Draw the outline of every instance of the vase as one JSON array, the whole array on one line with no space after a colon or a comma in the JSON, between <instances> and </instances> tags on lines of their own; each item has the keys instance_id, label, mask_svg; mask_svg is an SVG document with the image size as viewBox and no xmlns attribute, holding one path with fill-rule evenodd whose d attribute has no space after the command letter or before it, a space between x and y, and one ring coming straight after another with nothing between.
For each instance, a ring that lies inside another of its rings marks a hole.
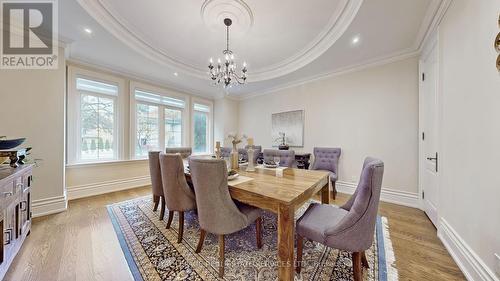
<instances>
[{"instance_id":1,"label":"vase","mask_svg":"<svg viewBox=\"0 0 500 281\"><path fill-rule=\"evenodd\" d=\"M239 157L237 149L235 144L233 144L233 148L230 155L231 159L231 168L234 169L238 169L239 167Z\"/></svg>"}]
</instances>

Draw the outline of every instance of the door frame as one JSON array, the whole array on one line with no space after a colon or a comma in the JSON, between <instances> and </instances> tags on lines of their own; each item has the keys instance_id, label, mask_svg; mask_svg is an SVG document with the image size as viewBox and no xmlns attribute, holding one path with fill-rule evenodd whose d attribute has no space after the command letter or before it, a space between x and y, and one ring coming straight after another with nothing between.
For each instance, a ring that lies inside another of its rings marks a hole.
<instances>
[{"instance_id":1,"label":"door frame","mask_svg":"<svg viewBox=\"0 0 500 281\"><path fill-rule=\"evenodd\" d=\"M423 61L429 56L431 51L435 48L437 58L436 81L437 85L436 88L437 90L436 95L437 99L436 112L436 128L437 132L436 136L436 148L439 155L439 171L437 174L437 183L438 189L436 194L438 196L436 205L437 221L435 226L437 229L440 219L440 214L439 209L441 205L441 200L440 187L442 186L443 162L442 138L441 134L442 124L443 102L442 98L441 67L441 62L439 38L439 30L437 29L431 33L421 52L419 59L419 75L418 79L419 83L419 129L418 136L419 140L418 145L419 152L418 153L418 188L419 206L421 210L425 210L422 181L424 170L424 161L425 157L423 149L423 141L422 137L423 129L423 99L422 97L425 92L422 79L423 75Z\"/></svg>"}]
</instances>

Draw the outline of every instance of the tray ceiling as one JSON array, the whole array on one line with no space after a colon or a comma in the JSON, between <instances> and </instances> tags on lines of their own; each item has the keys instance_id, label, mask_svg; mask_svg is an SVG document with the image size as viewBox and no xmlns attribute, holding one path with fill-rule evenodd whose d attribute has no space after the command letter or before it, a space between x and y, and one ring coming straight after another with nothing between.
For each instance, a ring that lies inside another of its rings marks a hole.
<instances>
[{"instance_id":1,"label":"tray ceiling","mask_svg":"<svg viewBox=\"0 0 500 281\"><path fill-rule=\"evenodd\" d=\"M417 53L421 43L439 12L442 0L401 1L397 0L272 0L207 0L203 1L185 0L155 0L143 1L121 0L79 0L77 1L59 1L59 30L61 38L66 38L70 61L99 66L182 91L208 97L223 96L224 89L212 86L207 75L207 64L210 57L217 59L225 46L225 32L222 19L227 16L234 20L231 28L230 48L236 53L239 64L244 59L249 65L249 85L228 89L233 96L240 97L260 93L312 79L365 64L369 64L392 57L409 55ZM86 27L93 30L91 35L82 32ZM351 44L354 37L360 38L356 45Z\"/></svg>"},{"instance_id":2,"label":"tray ceiling","mask_svg":"<svg viewBox=\"0 0 500 281\"><path fill-rule=\"evenodd\" d=\"M230 31L230 47L235 52L240 63L244 60L249 64L249 80L253 82L275 78L292 72L306 65L330 48L346 29L357 12L363 0L276 0L272 1L254 0L247 3L242 0L216 0L194 1L172 0L130 1L124 6L123 0L79 0L80 4L105 28L124 43L146 56L177 68L182 72L202 78L206 77L206 66L210 57L219 58L225 46L225 27L221 21L227 16L234 21Z\"/></svg>"}]
</instances>

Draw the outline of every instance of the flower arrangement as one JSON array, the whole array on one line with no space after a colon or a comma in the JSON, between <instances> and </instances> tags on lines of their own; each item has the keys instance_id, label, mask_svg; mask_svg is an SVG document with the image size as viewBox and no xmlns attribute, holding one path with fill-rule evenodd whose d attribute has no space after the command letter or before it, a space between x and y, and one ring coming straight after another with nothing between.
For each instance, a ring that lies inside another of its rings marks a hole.
<instances>
[{"instance_id":1,"label":"flower arrangement","mask_svg":"<svg viewBox=\"0 0 500 281\"><path fill-rule=\"evenodd\" d=\"M286 145L286 134L284 132L280 132L278 133L279 137L274 140L274 141L280 145Z\"/></svg>"},{"instance_id":2,"label":"flower arrangement","mask_svg":"<svg viewBox=\"0 0 500 281\"><path fill-rule=\"evenodd\" d=\"M236 133L229 133L227 137L227 139L231 140L231 141L233 145L233 150L236 150L236 145L240 143L244 141L243 140L247 139L247 137L244 133L241 137Z\"/></svg>"},{"instance_id":3,"label":"flower arrangement","mask_svg":"<svg viewBox=\"0 0 500 281\"><path fill-rule=\"evenodd\" d=\"M274 140L276 144L277 143L280 150L288 150L289 148L288 144L287 146L287 141L286 134L283 132L279 132L279 137Z\"/></svg>"}]
</instances>

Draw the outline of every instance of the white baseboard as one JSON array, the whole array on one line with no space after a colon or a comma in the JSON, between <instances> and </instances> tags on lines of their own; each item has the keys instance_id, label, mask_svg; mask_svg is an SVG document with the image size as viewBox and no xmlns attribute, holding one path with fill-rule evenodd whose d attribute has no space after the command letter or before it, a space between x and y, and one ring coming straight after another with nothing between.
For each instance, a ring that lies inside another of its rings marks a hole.
<instances>
[{"instance_id":1,"label":"white baseboard","mask_svg":"<svg viewBox=\"0 0 500 281\"><path fill-rule=\"evenodd\" d=\"M147 176L143 176L124 179L108 181L96 183L87 184L83 185L67 187L68 200L86 197L128 189L149 185L151 184L150 176L148 174Z\"/></svg>"},{"instance_id":2,"label":"white baseboard","mask_svg":"<svg viewBox=\"0 0 500 281\"><path fill-rule=\"evenodd\" d=\"M380 199L382 201L396 204L416 208L420 208L419 201L419 197L417 193L414 193L383 188L382 187ZM341 181L336 181L336 190L342 193L353 194L357 186L357 183Z\"/></svg>"},{"instance_id":3,"label":"white baseboard","mask_svg":"<svg viewBox=\"0 0 500 281\"><path fill-rule=\"evenodd\" d=\"M441 218L439 219L438 236L446 247L448 251L468 280L481 281L498 281L500 280L488 267L484 262L467 244L449 224L445 219Z\"/></svg>"},{"instance_id":4,"label":"white baseboard","mask_svg":"<svg viewBox=\"0 0 500 281\"><path fill-rule=\"evenodd\" d=\"M67 210L67 199L65 195L48 198L41 199L37 200L33 200L32 205L32 217L39 217L56 213L62 212Z\"/></svg>"}]
</instances>

